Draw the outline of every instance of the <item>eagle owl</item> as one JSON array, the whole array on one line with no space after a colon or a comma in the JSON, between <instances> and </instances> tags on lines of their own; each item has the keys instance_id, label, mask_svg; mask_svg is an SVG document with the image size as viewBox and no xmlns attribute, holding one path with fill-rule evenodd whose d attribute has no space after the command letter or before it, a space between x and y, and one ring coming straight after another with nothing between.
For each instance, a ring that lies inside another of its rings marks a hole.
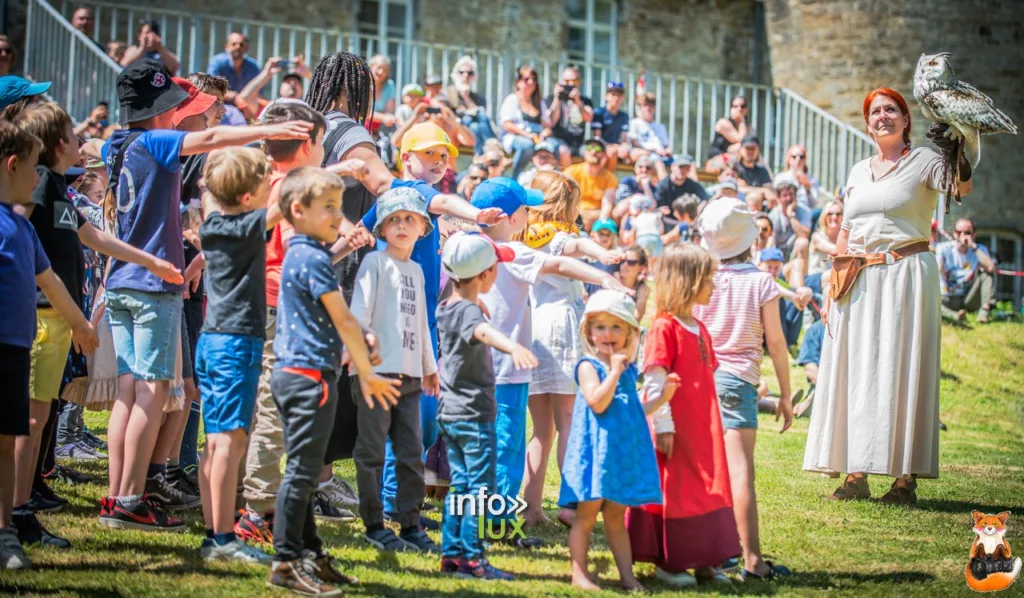
<instances>
[{"instance_id":1,"label":"eagle owl","mask_svg":"<svg viewBox=\"0 0 1024 598\"><path fill-rule=\"evenodd\" d=\"M925 116L933 121L949 125L946 136L963 138L963 153L973 169L977 166L981 155L980 134L1008 133L1017 134L1017 128L1005 114L995 108L990 98L972 86L956 78L950 62L952 53L939 53L934 55L922 54L917 64L913 85L913 94Z\"/></svg>"}]
</instances>

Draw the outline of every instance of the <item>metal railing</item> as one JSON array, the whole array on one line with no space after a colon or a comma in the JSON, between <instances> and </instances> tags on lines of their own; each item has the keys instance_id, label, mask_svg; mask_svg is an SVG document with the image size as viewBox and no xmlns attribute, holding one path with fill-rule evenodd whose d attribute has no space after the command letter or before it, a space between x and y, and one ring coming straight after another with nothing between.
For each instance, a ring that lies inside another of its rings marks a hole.
<instances>
[{"instance_id":1,"label":"metal railing","mask_svg":"<svg viewBox=\"0 0 1024 598\"><path fill-rule=\"evenodd\" d=\"M542 90L550 90L567 61L502 51L369 36L332 29L297 26L99 1L72 2L62 0L61 11L68 20L77 6L92 7L96 21L93 38L98 44L117 39L133 44L140 21L151 20L159 24L164 45L178 55L183 74L205 70L212 56L222 51L229 33L239 30L250 39L249 56L262 65L271 56L290 58L302 53L311 69L326 54L344 49L367 57L381 52L392 59L392 76L399 91L408 82L422 83L427 74L437 74L447 81L455 62L465 54L477 61L476 91L486 98L488 114L495 120L502 100L512 91L517 66L531 63L538 73ZM666 126L674 151L690 153L702 163L714 133L714 122L728 114L732 98L742 94L750 104L749 121L760 137L764 162L776 170L781 169L788 146L799 142L808 148L808 165L823 187L831 191L844 181L851 166L871 153L871 139L791 91L747 83L701 79L666 73L647 72L644 77L646 89L657 97L656 120ZM625 85L627 97L622 109L632 115L640 69L612 65L582 64L581 68L585 92L598 105L602 103L606 84L617 80ZM265 90L267 97L276 97L281 75L275 75ZM34 5L46 5L45 0L30 0Z\"/></svg>"},{"instance_id":2,"label":"metal railing","mask_svg":"<svg viewBox=\"0 0 1024 598\"><path fill-rule=\"evenodd\" d=\"M63 106L75 121L85 120L93 108L101 101L108 102L114 115L117 105L116 79L121 68L85 35L70 25L63 15L43 0L27 0L26 49L24 60L24 73L28 79L53 82L48 95Z\"/></svg>"}]
</instances>

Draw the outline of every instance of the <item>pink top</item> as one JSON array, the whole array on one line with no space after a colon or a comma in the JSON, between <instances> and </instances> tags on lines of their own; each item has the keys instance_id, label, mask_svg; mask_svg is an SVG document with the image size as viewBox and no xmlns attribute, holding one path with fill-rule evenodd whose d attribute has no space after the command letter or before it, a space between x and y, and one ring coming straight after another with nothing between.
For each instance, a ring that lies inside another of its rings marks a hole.
<instances>
[{"instance_id":1,"label":"pink top","mask_svg":"<svg viewBox=\"0 0 1024 598\"><path fill-rule=\"evenodd\" d=\"M764 329L760 312L762 306L781 295L771 274L761 271L751 263L724 265L714 275L715 290L708 306L694 305L693 315L704 324L711 336L714 351L720 369L756 386L759 382L761 365L763 357Z\"/></svg>"}]
</instances>

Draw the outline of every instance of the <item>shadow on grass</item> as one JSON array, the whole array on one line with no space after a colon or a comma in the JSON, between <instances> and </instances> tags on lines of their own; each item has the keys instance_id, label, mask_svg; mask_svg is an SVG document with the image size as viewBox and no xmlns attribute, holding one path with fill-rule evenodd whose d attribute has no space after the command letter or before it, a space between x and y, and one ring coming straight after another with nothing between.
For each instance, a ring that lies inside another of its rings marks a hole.
<instances>
[{"instance_id":1,"label":"shadow on grass","mask_svg":"<svg viewBox=\"0 0 1024 598\"><path fill-rule=\"evenodd\" d=\"M940 379L947 380L958 383L961 382L960 377L955 374L951 372L943 371L940 370Z\"/></svg>"},{"instance_id":2,"label":"shadow on grass","mask_svg":"<svg viewBox=\"0 0 1024 598\"><path fill-rule=\"evenodd\" d=\"M923 510L937 512L968 515L973 511L978 510L987 513L997 513L1005 511L1016 512L1024 511L1024 505L989 505L976 502L972 502L948 500L924 499L917 502L911 509Z\"/></svg>"},{"instance_id":3,"label":"shadow on grass","mask_svg":"<svg viewBox=\"0 0 1024 598\"><path fill-rule=\"evenodd\" d=\"M780 578L779 588L790 587L801 587L823 589L846 587L865 584L883 584L888 585L923 584L933 582L937 579L932 574L918 571L905 571L871 574L867 573L811 571L812 572L794 572L789 576ZM769 584L760 583L761 587ZM752 588L757 586L750 584ZM774 593L771 591L764 593Z\"/></svg>"},{"instance_id":4,"label":"shadow on grass","mask_svg":"<svg viewBox=\"0 0 1024 598\"><path fill-rule=\"evenodd\" d=\"M345 594L350 595L358 595L392 597L404 597L409 596L411 592L408 588L398 588L384 584L372 583L363 583L358 586L345 588ZM512 592L490 591L484 592L461 588L448 591L438 588L430 588L428 596L449 596L461 598L490 597L512 598L522 596L521 592ZM480 582L487 583L488 590L493 590L494 586L504 582Z\"/></svg>"},{"instance_id":5,"label":"shadow on grass","mask_svg":"<svg viewBox=\"0 0 1024 598\"><path fill-rule=\"evenodd\" d=\"M83 598L119 598L125 595L115 589L107 587L83 588L78 587L71 589L67 588L47 589L32 588L26 585L19 585L7 582L0 582L0 595L20 595L29 590L33 595L41 596L52 595L68 595L69 591L73 592L73 595Z\"/></svg>"}]
</instances>

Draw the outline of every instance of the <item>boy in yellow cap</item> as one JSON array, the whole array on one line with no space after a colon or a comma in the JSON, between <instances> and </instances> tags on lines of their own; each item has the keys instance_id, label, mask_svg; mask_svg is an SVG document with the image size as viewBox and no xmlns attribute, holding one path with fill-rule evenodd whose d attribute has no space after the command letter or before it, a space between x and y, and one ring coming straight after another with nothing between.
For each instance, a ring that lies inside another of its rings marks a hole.
<instances>
[{"instance_id":1,"label":"boy in yellow cap","mask_svg":"<svg viewBox=\"0 0 1024 598\"><path fill-rule=\"evenodd\" d=\"M499 208L478 209L457 195L440 193L434 187L444 176L449 166L449 158L459 154L446 133L434 123L426 122L411 126L403 136L401 145L402 179L394 179L390 188L411 187L423 195L430 218L431 231L415 243L410 258L422 268L424 275L424 287L431 348L435 362L438 356L438 337L436 316L437 300L440 290L440 278L441 268L438 217L445 214L486 225L497 224L506 217ZM383 466L381 498L384 518L394 520L401 519L403 535L412 535L418 528L419 503L423 497L415 497L416 504L398 504L414 499L403 496L400 502L396 497L398 486L395 471L395 458L389 441ZM437 396L424 393L421 402L421 428L424 452L435 442L437 434L436 414ZM374 231L377 224L377 208L375 204L361 220L367 230ZM367 528L367 537L376 537L383 525L374 521ZM399 545L392 542L383 544L390 550ZM386 243L377 240L377 249L383 249ZM422 476L423 463L421 454L419 469Z\"/></svg>"}]
</instances>

